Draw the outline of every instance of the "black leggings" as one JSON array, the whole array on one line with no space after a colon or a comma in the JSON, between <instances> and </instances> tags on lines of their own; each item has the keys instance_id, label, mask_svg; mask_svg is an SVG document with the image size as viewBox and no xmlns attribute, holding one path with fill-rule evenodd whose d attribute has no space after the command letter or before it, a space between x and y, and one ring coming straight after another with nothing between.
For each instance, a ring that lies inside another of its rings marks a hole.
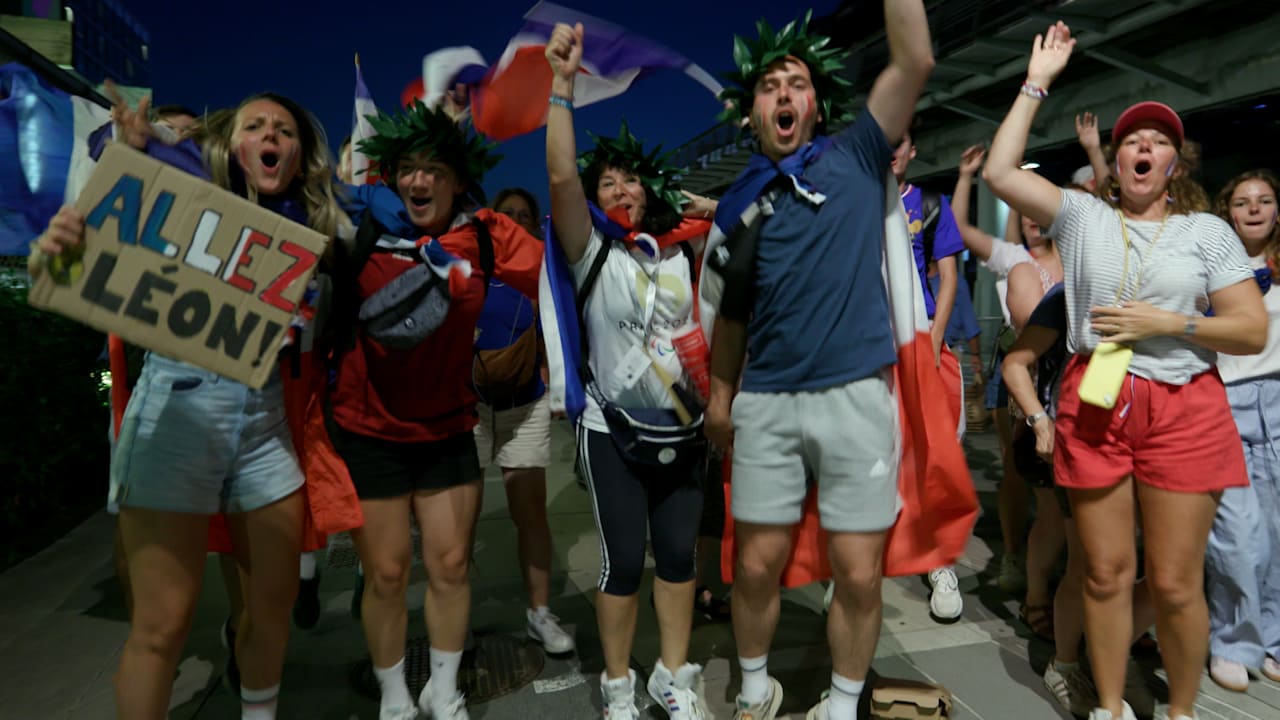
<instances>
[{"instance_id":1,"label":"black leggings","mask_svg":"<svg viewBox=\"0 0 1280 720\"><path fill-rule=\"evenodd\" d=\"M602 563L599 590L611 595L626 596L637 594L644 567L647 527L652 541L656 576L667 583L691 582L695 576L694 554L703 502L700 480L703 473L701 462L679 470L650 467L628 463L620 457L609 434L586 429L580 423L578 433L579 458L586 473L601 547Z\"/></svg>"}]
</instances>

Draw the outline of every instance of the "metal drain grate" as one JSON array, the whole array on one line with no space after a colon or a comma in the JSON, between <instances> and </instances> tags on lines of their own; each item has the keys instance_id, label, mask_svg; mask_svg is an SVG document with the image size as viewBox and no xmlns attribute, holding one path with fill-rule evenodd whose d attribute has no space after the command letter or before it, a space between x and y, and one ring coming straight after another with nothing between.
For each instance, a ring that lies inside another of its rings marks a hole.
<instances>
[{"instance_id":1,"label":"metal drain grate","mask_svg":"<svg viewBox=\"0 0 1280 720\"><path fill-rule=\"evenodd\" d=\"M529 641L507 635L493 634L475 634L476 648L464 655L458 678L460 688L470 705L486 702L514 691L530 683L540 675L545 663L545 655L537 645ZM412 697L417 698L430 676L429 641L424 637L415 637L407 641L404 660L406 678ZM371 660L365 659L353 665L350 675L351 683L359 693L376 700L381 694L372 669Z\"/></svg>"}]
</instances>

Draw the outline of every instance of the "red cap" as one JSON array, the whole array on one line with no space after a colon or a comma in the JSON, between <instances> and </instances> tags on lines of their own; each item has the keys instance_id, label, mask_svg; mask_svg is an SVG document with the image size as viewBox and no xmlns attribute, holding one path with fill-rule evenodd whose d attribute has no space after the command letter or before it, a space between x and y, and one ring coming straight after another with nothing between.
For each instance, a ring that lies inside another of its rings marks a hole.
<instances>
[{"instance_id":1,"label":"red cap","mask_svg":"<svg viewBox=\"0 0 1280 720\"><path fill-rule=\"evenodd\" d=\"M1153 101L1146 101L1130 106L1118 118L1112 131L1112 142L1117 143L1127 135L1138 125L1144 123L1154 123L1160 125L1180 148L1184 141L1184 129L1182 121L1174 110L1165 104Z\"/></svg>"}]
</instances>

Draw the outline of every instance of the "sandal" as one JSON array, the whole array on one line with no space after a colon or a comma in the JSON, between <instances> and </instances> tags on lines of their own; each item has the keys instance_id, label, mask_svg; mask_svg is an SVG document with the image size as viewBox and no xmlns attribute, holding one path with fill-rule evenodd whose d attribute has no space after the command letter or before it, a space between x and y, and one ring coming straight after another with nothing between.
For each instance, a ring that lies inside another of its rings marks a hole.
<instances>
[{"instance_id":1,"label":"sandal","mask_svg":"<svg viewBox=\"0 0 1280 720\"><path fill-rule=\"evenodd\" d=\"M695 612L699 613L708 621L723 622L731 620L731 608L730 604L710 591L707 586L700 586L695 590L694 603Z\"/></svg>"},{"instance_id":2,"label":"sandal","mask_svg":"<svg viewBox=\"0 0 1280 720\"><path fill-rule=\"evenodd\" d=\"M1020 606L1019 617L1035 636L1050 641L1054 641L1054 625L1053 606L1049 604L1031 606L1024 603Z\"/></svg>"}]
</instances>

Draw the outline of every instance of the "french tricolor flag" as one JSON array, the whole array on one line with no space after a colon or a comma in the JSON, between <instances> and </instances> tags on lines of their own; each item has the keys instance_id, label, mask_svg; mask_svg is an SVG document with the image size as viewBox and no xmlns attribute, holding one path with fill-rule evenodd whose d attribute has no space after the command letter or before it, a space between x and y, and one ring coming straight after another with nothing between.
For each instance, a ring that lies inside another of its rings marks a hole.
<instances>
[{"instance_id":1,"label":"french tricolor flag","mask_svg":"<svg viewBox=\"0 0 1280 720\"><path fill-rule=\"evenodd\" d=\"M363 80L358 53L355 57L356 77L352 126L352 176L355 184L371 184L377 181L376 171L370 173L370 159L358 149L360 141L371 138L376 134L367 116L376 116L377 109Z\"/></svg>"},{"instance_id":2,"label":"french tricolor flag","mask_svg":"<svg viewBox=\"0 0 1280 720\"><path fill-rule=\"evenodd\" d=\"M109 110L85 98L71 95L47 83L32 69L18 63L0 64L0 255L26 256L29 242L37 237L62 205L74 201L96 164L88 157L89 135L111 121Z\"/></svg>"},{"instance_id":3,"label":"french tricolor flag","mask_svg":"<svg viewBox=\"0 0 1280 720\"><path fill-rule=\"evenodd\" d=\"M717 96L723 87L706 72L678 53L601 19L549 2L539 2L525 15L523 27L511 40L501 58L473 91L471 106L473 122L477 130L494 140L504 140L534 131L545 125L553 75L545 56L545 47L557 23L583 24L585 32L581 74L575 82L574 104L580 107L619 95L641 76L656 70L675 70L684 72Z\"/></svg>"}]
</instances>

